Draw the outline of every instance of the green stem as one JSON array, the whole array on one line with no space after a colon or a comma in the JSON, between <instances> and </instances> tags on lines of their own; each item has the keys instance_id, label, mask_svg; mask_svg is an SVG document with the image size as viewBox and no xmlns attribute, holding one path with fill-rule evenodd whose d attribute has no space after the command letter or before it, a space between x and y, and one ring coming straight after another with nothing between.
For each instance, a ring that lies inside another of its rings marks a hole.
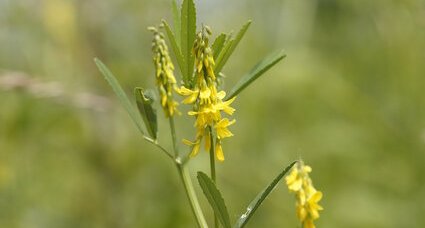
<instances>
[{"instance_id":1,"label":"green stem","mask_svg":"<svg viewBox=\"0 0 425 228\"><path fill-rule=\"evenodd\" d=\"M197 223L200 228L208 228L208 226L203 214L202 210L193 187L192 181L186 166L178 164L177 163L177 167L185 189L186 194L189 200L192 211L196 219Z\"/></svg>"},{"instance_id":2,"label":"green stem","mask_svg":"<svg viewBox=\"0 0 425 228\"><path fill-rule=\"evenodd\" d=\"M174 120L173 116L170 116L169 118L169 122L171 131L171 135L173 144L174 155L176 159L177 158L179 154L177 147L176 137L176 133L175 128Z\"/></svg>"},{"instance_id":3,"label":"green stem","mask_svg":"<svg viewBox=\"0 0 425 228\"><path fill-rule=\"evenodd\" d=\"M210 149L210 167L211 177L212 181L216 184L216 177L215 160L214 142L213 139L212 131L211 127L209 127L210 143L211 144ZM217 228L218 228L218 218L215 212L214 215L214 227Z\"/></svg>"},{"instance_id":4,"label":"green stem","mask_svg":"<svg viewBox=\"0 0 425 228\"><path fill-rule=\"evenodd\" d=\"M187 196L189 200L192 211L196 219L197 223L200 228L208 228L208 226L205 219L201 208L195 192L186 164L182 164L178 156L179 154L177 146L175 128L174 121L173 117L169 117L169 121L174 152L174 160L185 190Z\"/></svg>"},{"instance_id":5,"label":"green stem","mask_svg":"<svg viewBox=\"0 0 425 228\"><path fill-rule=\"evenodd\" d=\"M216 180L216 176L215 165L215 160L214 145L212 133L211 128L209 129L210 133L210 140L211 144L210 149L210 166L211 178L215 184Z\"/></svg>"},{"instance_id":6,"label":"green stem","mask_svg":"<svg viewBox=\"0 0 425 228\"><path fill-rule=\"evenodd\" d=\"M174 160L174 157L163 147L155 140L149 137L145 136L142 137L147 141L151 143L157 147L162 151L169 157Z\"/></svg>"}]
</instances>

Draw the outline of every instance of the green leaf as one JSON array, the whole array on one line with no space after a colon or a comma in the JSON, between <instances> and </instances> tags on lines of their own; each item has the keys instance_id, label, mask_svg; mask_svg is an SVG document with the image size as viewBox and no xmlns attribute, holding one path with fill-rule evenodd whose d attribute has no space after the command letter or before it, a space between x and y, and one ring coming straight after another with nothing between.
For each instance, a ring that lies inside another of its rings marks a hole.
<instances>
[{"instance_id":1,"label":"green leaf","mask_svg":"<svg viewBox=\"0 0 425 228\"><path fill-rule=\"evenodd\" d=\"M221 70L223 66L222 63L226 57L226 55L229 51L232 46L234 40L230 38L232 37L229 35L222 48L220 52L216 58L215 64L215 68L214 70L216 74L220 73Z\"/></svg>"},{"instance_id":2,"label":"green leaf","mask_svg":"<svg viewBox=\"0 0 425 228\"><path fill-rule=\"evenodd\" d=\"M173 18L174 34L175 32L177 46L180 48L180 46L181 40L180 42L181 34L181 21L180 12L179 12L176 0L172 0L172 6Z\"/></svg>"},{"instance_id":3,"label":"green leaf","mask_svg":"<svg viewBox=\"0 0 425 228\"><path fill-rule=\"evenodd\" d=\"M184 70L186 66L185 65L185 61L177 42L175 37L168 24L165 20L162 20L163 24L165 29L173 51L175 55L182 77L187 74Z\"/></svg>"},{"instance_id":4,"label":"green leaf","mask_svg":"<svg viewBox=\"0 0 425 228\"><path fill-rule=\"evenodd\" d=\"M193 69L194 61L194 57L192 54L192 48L195 40L196 32L196 11L195 7L194 0L183 0L181 11L181 52L185 59L185 67L183 72L187 73L182 77L186 85L191 79Z\"/></svg>"},{"instance_id":5,"label":"green leaf","mask_svg":"<svg viewBox=\"0 0 425 228\"><path fill-rule=\"evenodd\" d=\"M145 133L143 129L143 123L139 116L138 115L136 110L132 104L131 103L124 91L117 80L111 72L99 59L95 58L94 60L101 73L102 73L105 79L109 84L110 85L117 96L120 102L124 107L128 113L138 129L144 136L146 134Z\"/></svg>"},{"instance_id":6,"label":"green leaf","mask_svg":"<svg viewBox=\"0 0 425 228\"><path fill-rule=\"evenodd\" d=\"M200 185L203 191L203 192L212 208L213 208L214 212L218 217L220 221L224 228L229 228L231 227L229 215L224 201L219 191L214 183L206 174L202 172L198 172L197 178Z\"/></svg>"},{"instance_id":7,"label":"green leaf","mask_svg":"<svg viewBox=\"0 0 425 228\"><path fill-rule=\"evenodd\" d=\"M226 34L222 33L219 36L218 35L212 45L213 54L214 60L216 60L220 53L225 43L226 39Z\"/></svg>"},{"instance_id":8,"label":"green leaf","mask_svg":"<svg viewBox=\"0 0 425 228\"><path fill-rule=\"evenodd\" d=\"M228 41L227 45L229 45L225 52L222 51L218 57L216 64L215 71L217 74L221 71L224 66L229 58L233 53L237 46L249 27L252 21L250 20L245 24L244 24L234 39Z\"/></svg>"},{"instance_id":9,"label":"green leaf","mask_svg":"<svg viewBox=\"0 0 425 228\"><path fill-rule=\"evenodd\" d=\"M157 137L157 130L158 132L157 123L157 118L156 111L153 106L154 100L154 94L153 92L148 90L144 92L143 88L137 87L134 90L134 94L136 99L136 103L140 113L144 121L147 128L149 135L154 139L158 138Z\"/></svg>"},{"instance_id":10,"label":"green leaf","mask_svg":"<svg viewBox=\"0 0 425 228\"><path fill-rule=\"evenodd\" d=\"M284 54L283 50L280 51L272 54L268 56L258 63L251 69L249 73L242 77L231 90L230 92L226 98L226 100L230 99L238 94L249 85L263 74L269 69L281 60L286 57L286 54Z\"/></svg>"},{"instance_id":11,"label":"green leaf","mask_svg":"<svg viewBox=\"0 0 425 228\"><path fill-rule=\"evenodd\" d=\"M273 190L278 183L292 167L297 161L294 161L281 172L266 188L257 195L253 201L249 204L245 213L241 215L234 226L234 228L240 228L244 227L249 220L267 197Z\"/></svg>"}]
</instances>

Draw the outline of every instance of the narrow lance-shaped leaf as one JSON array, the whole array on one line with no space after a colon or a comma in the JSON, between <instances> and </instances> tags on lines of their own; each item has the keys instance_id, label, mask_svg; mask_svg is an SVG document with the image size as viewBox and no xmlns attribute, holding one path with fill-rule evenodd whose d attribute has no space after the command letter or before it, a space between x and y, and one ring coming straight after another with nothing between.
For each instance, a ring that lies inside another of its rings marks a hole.
<instances>
[{"instance_id":1,"label":"narrow lance-shaped leaf","mask_svg":"<svg viewBox=\"0 0 425 228\"><path fill-rule=\"evenodd\" d=\"M294 161L281 172L266 188L257 195L253 201L249 204L245 213L241 215L234 226L234 228L240 228L244 227L259 207L279 182L292 167L297 161Z\"/></svg>"},{"instance_id":2,"label":"narrow lance-shaped leaf","mask_svg":"<svg viewBox=\"0 0 425 228\"><path fill-rule=\"evenodd\" d=\"M196 34L196 11L195 7L194 0L183 0L181 11L181 52L185 59L185 66L184 71L186 74L182 76L186 85L191 79L193 69L194 61L194 57L192 53L192 49L194 42Z\"/></svg>"},{"instance_id":3,"label":"narrow lance-shaped leaf","mask_svg":"<svg viewBox=\"0 0 425 228\"><path fill-rule=\"evenodd\" d=\"M281 60L286 57L286 54L284 54L283 50L276 53L274 53L268 56L254 66L250 71L250 72L243 76L235 85L231 90L227 97L226 96L226 100L230 99L238 94L249 85L263 74L269 69Z\"/></svg>"},{"instance_id":4,"label":"narrow lance-shaped leaf","mask_svg":"<svg viewBox=\"0 0 425 228\"><path fill-rule=\"evenodd\" d=\"M137 87L134 90L134 94L136 99L136 103L140 113L144 121L147 128L149 135L154 139L158 138L157 137L157 118L156 111L153 106L154 100L154 96L152 91L144 91L143 88Z\"/></svg>"},{"instance_id":5,"label":"narrow lance-shaped leaf","mask_svg":"<svg viewBox=\"0 0 425 228\"><path fill-rule=\"evenodd\" d=\"M217 36L212 45L213 54L214 60L216 60L220 53L225 43L226 39L226 34L222 33L218 36Z\"/></svg>"},{"instance_id":6,"label":"narrow lance-shaped leaf","mask_svg":"<svg viewBox=\"0 0 425 228\"><path fill-rule=\"evenodd\" d=\"M231 39L231 35L228 35L226 40L223 45L220 52L216 58L215 61L215 68L214 70L216 74L220 73L221 70L223 66L220 66L227 53L229 52L230 48L231 48L234 41L234 39Z\"/></svg>"},{"instance_id":7,"label":"narrow lance-shaped leaf","mask_svg":"<svg viewBox=\"0 0 425 228\"><path fill-rule=\"evenodd\" d=\"M250 20L245 24L244 24L234 39L230 40L231 43L228 43L229 46L225 52L222 51L218 57L217 60L215 68L215 73L219 73L222 69L228 60L229 58L233 53L239 43L248 29L252 21Z\"/></svg>"},{"instance_id":8,"label":"narrow lance-shaped leaf","mask_svg":"<svg viewBox=\"0 0 425 228\"><path fill-rule=\"evenodd\" d=\"M176 0L172 0L172 4L173 20L174 32L176 40L177 45L180 49L180 45L181 41L180 42L181 34L181 21L180 12L178 9L177 3Z\"/></svg>"},{"instance_id":9,"label":"narrow lance-shaped leaf","mask_svg":"<svg viewBox=\"0 0 425 228\"><path fill-rule=\"evenodd\" d=\"M185 61L177 42L176 38L171 30L168 23L164 20L162 20L162 22L166 31L168 39L169 39L171 46L172 49L177 61L182 77L188 73L184 71L186 68Z\"/></svg>"},{"instance_id":10,"label":"narrow lance-shaped leaf","mask_svg":"<svg viewBox=\"0 0 425 228\"><path fill-rule=\"evenodd\" d=\"M222 197L219 191L214 183L206 174L202 172L198 172L197 178L200 185L203 191L203 192L212 208L213 208L214 212L218 217L220 221L224 228L229 228L231 227L229 215L223 198Z\"/></svg>"},{"instance_id":11,"label":"narrow lance-shaped leaf","mask_svg":"<svg viewBox=\"0 0 425 228\"><path fill-rule=\"evenodd\" d=\"M97 66L107 82L108 82L117 96L120 102L124 107L128 113L138 129L144 136L146 134L145 133L143 129L143 123L136 110L132 104L131 103L124 91L115 77L111 72L99 59L95 58L94 60Z\"/></svg>"}]
</instances>

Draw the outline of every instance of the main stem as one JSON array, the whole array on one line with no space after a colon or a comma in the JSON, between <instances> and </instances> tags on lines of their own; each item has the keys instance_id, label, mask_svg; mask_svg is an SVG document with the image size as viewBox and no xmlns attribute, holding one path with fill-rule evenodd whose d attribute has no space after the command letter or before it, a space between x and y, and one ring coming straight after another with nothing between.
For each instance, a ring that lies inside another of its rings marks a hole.
<instances>
[{"instance_id":1,"label":"main stem","mask_svg":"<svg viewBox=\"0 0 425 228\"><path fill-rule=\"evenodd\" d=\"M201 208L195 192L193 186L187 167L183 165L177 163L177 168L179 172L181 178L184 185L185 191L190 203L191 208L194 215L196 219L197 223L200 228L209 228L205 219Z\"/></svg>"},{"instance_id":2,"label":"main stem","mask_svg":"<svg viewBox=\"0 0 425 228\"><path fill-rule=\"evenodd\" d=\"M216 184L216 177L215 162L215 158L214 143L213 138L212 131L211 127L209 127L210 143L210 167L211 177L212 181ZM218 228L218 218L215 212L214 213L214 227L217 228Z\"/></svg>"},{"instance_id":3,"label":"main stem","mask_svg":"<svg viewBox=\"0 0 425 228\"><path fill-rule=\"evenodd\" d=\"M205 219L194 189L189 172L186 165L181 163L178 159L179 154L176 141L176 137L174 121L172 115L169 119L172 140L173 144L174 156L174 160L180 177L184 186L185 191L190 203L191 208L194 215L196 219L197 223L200 228L209 228Z\"/></svg>"}]
</instances>

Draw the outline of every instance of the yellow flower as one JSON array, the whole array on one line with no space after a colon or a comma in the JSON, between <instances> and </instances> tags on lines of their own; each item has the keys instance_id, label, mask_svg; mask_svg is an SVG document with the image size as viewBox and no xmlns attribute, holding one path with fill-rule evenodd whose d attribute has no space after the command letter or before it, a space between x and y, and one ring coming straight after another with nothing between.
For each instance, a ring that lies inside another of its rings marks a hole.
<instances>
[{"instance_id":1,"label":"yellow flower","mask_svg":"<svg viewBox=\"0 0 425 228\"><path fill-rule=\"evenodd\" d=\"M295 193L297 202L296 201L296 206L297 216L301 223L304 228L315 228L313 221L319 218L319 211L324 209L317 203L321 200L323 193L315 189L309 176L309 174L312 170L310 166L305 165L301 160L292 170L290 174L285 178L289 191Z\"/></svg>"},{"instance_id":2,"label":"yellow flower","mask_svg":"<svg viewBox=\"0 0 425 228\"><path fill-rule=\"evenodd\" d=\"M224 111L226 113L230 115L234 115L233 114L235 110L234 108L230 107L230 104L237 98L235 97L231 98L230 100L223 102L220 100L220 102L217 102L219 103L215 105L215 109Z\"/></svg>"},{"instance_id":3,"label":"yellow flower","mask_svg":"<svg viewBox=\"0 0 425 228\"><path fill-rule=\"evenodd\" d=\"M194 142L188 141L190 140L183 139L183 143L189 146L192 146L192 150L189 156L192 157L197 155L199 151L200 146L200 142L198 140Z\"/></svg>"},{"instance_id":4,"label":"yellow flower","mask_svg":"<svg viewBox=\"0 0 425 228\"><path fill-rule=\"evenodd\" d=\"M312 217L312 219L318 219L319 217L319 210L323 210L323 209L318 203L321 199L323 195L322 192L318 191L317 191L311 195L307 200L307 206L309 207L308 212L309 210Z\"/></svg>"},{"instance_id":5,"label":"yellow flower","mask_svg":"<svg viewBox=\"0 0 425 228\"><path fill-rule=\"evenodd\" d=\"M181 95L186 96L182 103L189 104L193 104L193 110L188 112L188 115L194 116L196 119L194 126L197 131L195 141L187 144L193 147L190 156L195 156L199 151L201 141L205 136L205 149L208 151L214 143L215 147L215 151L216 158L220 161L224 160L223 150L221 144L221 139L233 136L227 127L236 122L227 118L222 118L222 112L231 115L234 113L235 109L230 106L235 99L235 97L226 101L223 100L227 94L223 91L217 91L217 79L214 72L214 68L215 64L212 51L208 43L211 32L207 27L203 27L202 31L198 33L192 51L195 58L195 73L194 84L192 89L183 86L175 90ZM216 131L215 144L211 139L210 130Z\"/></svg>"},{"instance_id":6,"label":"yellow flower","mask_svg":"<svg viewBox=\"0 0 425 228\"><path fill-rule=\"evenodd\" d=\"M236 120L229 121L229 119L225 118L223 119L221 119L215 126L217 134L217 138L220 139L233 136L233 134L226 128L229 126L235 123Z\"/></svg>"},{"instance_id":7,"label":"yellow flower","mask_svg":"<svg viewBox=\"0 0 425 228\"><path fill-rule=\"evenodd\" d=\"M177 93L184 96L188 96L182 103L186 104L190 104L195 102L199 94L199 90L191 90L183 86L182 85L180 89L177 88L175 89Z\"/></svg>"},{"instance_id":8,"label":"yellow flower","mask_svg":"<svg viewBox=\"0 0 425 228\"><path fill-rule=\"evenodd\" d=\"M155 67L156 82L161 99L161 106L162 106L166 116L167 117L173 116L177 112L178 114L177 108L178 102L174 101L172 91L176 84L176 80L173 73L174 67L171 60L168 52L168 48L164 40L164 35L156 29L158 28L152 27L147 28L154 33L154 37L152 43L152 50L154 54L153 59Z\"/></svg>"},{"instance_id":9,"label":"yellow flower","mask_svg":"<svg viewBox=\"0 0 425 228\"><path fill-rule=\"evenodd\" d=\"M296 192L300 190L302 186L303 181L305 181L302 175L304 175L310 173L312 170L310 166L304 165L302 167L298 168L294 168L290 174L286 177L286 182L290 191Z\"/></svg>"}]
</instances>

